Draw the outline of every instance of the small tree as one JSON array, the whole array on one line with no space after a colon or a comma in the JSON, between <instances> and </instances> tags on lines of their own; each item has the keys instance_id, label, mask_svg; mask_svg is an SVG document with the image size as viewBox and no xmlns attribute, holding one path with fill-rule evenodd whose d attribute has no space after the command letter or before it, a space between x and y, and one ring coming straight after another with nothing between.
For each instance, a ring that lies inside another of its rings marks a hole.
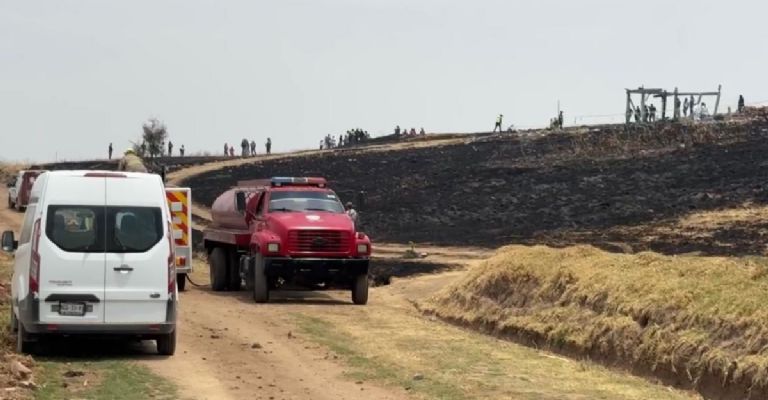
<instances>
[{"instance_id":1,"label":"small tree","mask_svg":"<svg viewBox=\"0 0 768 400\"><path fill-rule=\"evenodd\" d=\"M164 123L155 118L151 118L142 125L143 130L142 141L145 145L145 152L151 157L156 157L162 155L164 152L165 143L168 136L167 129ZM134 147L140 152L142 147L140 143L134 143Z\"/></svg>"}]
</instances>

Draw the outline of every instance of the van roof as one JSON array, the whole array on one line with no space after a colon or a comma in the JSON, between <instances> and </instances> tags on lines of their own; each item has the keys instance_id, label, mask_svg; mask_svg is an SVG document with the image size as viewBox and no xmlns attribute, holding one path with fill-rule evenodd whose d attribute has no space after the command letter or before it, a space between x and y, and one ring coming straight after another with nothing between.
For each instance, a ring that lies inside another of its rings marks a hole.
<instances>
[{"instance_id":1,"label":"van roof","mask_svg":"<svg viewBox=\"0 0 768 400\"><path fill-rule=\"evenodd\" d=\"M167 202L162 187L162 181L159 175L144 173L133 173L118 171L79 170L66 170L62 171L53 171L46 173L45 204L78 205L116 204L139 206L161 207ZM113 179L108 179L106 187L103 177L114 177ZM93 177L103 179L89 179Z\"/></svg>"},{"instance_id":2,"label":"van roof","mask_svg":"<svg viewBox=\"0 0 768 400\"><path fill-rule=\"evenodd\" d=\"M117 177L123 177L141 179L156 179L160 177L155 174L132 172L101 170L58 170L56 171L51 171L45 172L51 176L83 177L89 176L98 177L108 177L112 176Z\"/></svg>"}]
</instances>

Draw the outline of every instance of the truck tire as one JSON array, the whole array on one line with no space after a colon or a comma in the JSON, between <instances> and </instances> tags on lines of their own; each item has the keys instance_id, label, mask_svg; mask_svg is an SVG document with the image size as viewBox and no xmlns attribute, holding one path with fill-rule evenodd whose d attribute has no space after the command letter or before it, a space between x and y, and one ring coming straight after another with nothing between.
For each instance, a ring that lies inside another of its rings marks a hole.
<instances>
[{"instance_id":1,"label":"truck tire","mask_svg":"<svg viewBox=\"0 0 768 400\"><path fill-rule=\"evenodd\" d=\"M260 255L255 255L253 263L253 292L253 298L256 303L267 303L269 300L269 288L265 271L264 258Z\"/></svg>"},{"instance_id":2,"label":"truck tire","mask_svg":"<svg viewBox=\"0 0 768 400\"><path fill-rule=\"evenodd\" d=\"M176 281L177 283L177 287L179 292L184 292L186 287L187 275L185 274L177 274Z\"/></svg>"},{"instance_id":3,"label":"truck tire","mask_svg":"<svg viewBox=\"0 0 768 400\"><path fill-rule=\"evenodd\" d=\"M368 300L368 290L369 286L368 277L367 273L356 276L353 283L352 290L352 300L354 304L359 305L365 305Z\"/></svg>"},{"instance_id":4,"label":"truck tire","mask_svg":"<svg viewBox=\"0 0 768 400\"><path fill-rule=\"evenodd\" d=\"M176 328L172 332L161 336L156 339L157 350L159 355L168 356L174 355L176 347Z\"/></svg>"},{"instance_id":5,"label":"truck tire","mask_svg":"<svg viewBox=\"0 0 768 400\"><path fill-rule=\"evenodd\" d=\"M231 250L228 252L227 263L227 290L232 291L239 291L241 287L242 280L239 273L239 258L238 254L235 250Z\"/></svg>"},{"instance_id":6,"label":"truck tire","mask_svg":"<svg viewBox=\"0 0 768 400\"><path fill-rule=\"evenodd\" d=\"M212 250L208 257L209 263L211 287L213 291L222 291L226 289L226 254L223 248L217 247Z\"/></svg>"},{"instance_id":7,"label":"truck tire","mask_svg":"<svg viewBox=\"0 0 768 400\"><path fill-rule=\"evenodd\" d=\"M241 259L241 271L245 271L243 278L245 285L245 290L247 291L252 292L254 288L254 280L253 275L255 259L256 258L243 256Z\"/></svg>"}]
</instances>

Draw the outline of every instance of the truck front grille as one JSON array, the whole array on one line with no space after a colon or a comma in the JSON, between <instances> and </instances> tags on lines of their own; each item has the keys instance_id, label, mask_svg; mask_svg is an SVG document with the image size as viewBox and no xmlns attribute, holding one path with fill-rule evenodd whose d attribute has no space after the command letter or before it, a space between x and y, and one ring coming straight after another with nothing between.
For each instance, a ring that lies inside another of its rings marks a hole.
<instances>
[{"instance_id":1,"label":"truck front grille","mask_svg":"<svg viewBox=\"0 0 768 400\"><path fill-rule=\"evenodd\" d=\"M327 230L295 230L288 233L287 251L299 253L345 253L349 251L350 247L350 238L348 232Z\"/></svg>"}]
</instances>

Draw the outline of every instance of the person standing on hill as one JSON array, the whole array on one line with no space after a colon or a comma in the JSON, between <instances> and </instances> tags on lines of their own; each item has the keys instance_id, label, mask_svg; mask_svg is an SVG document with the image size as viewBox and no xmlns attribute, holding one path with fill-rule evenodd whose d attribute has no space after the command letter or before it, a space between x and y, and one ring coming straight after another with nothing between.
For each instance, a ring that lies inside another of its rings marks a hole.
<instances>
[{"instance_id":1,"label":"person standing on hill","mask_svg":"<svg viewBox=\"0 0 768 400\"><path fill-rule=\"evenodd\" d=\"M499 114L496 120L496 121L493 132L495 132L498 127L499 132L502 132L503 128L502 129L503 114Z\"/></svg>"},{"instance_id":2,"label":"person standing on hill","mask_svg":"<svg viewBox=\"0 0 768 400\"><path fill-rule=\"evenodd\" d=\"M185 153L185 148L184 144L182 144L179 150L181 158L182 157L184 157Z\"/></svg>"},{"instance_id":3,"label":"person standing on hill","mask_svg":"<svg viewBox=\"0 0 768 400\"><path fill-rule=\"evenodd\" d=\"M737 107L737 111L741 114L744 110L745 106L745 101L743 95L739 95L738 103Z\"/></svg>"},{"instance_id":4,"label":"person standing on hill","mask_svg":"<svg viewBox=\"0 0 768 400\"><path fill-rule=\"evenodd\" d=\"M225 143L224 146L224 155L227 156L229 155L229 148L227 143Z\"/></svg>"},{"instance_id":5,"label":"person standing on hill","mask_svg":"<svg viewBox=\"0 0 768 400\"><path fill-rule=\"evenodd\" d=\"M256 156L256 142L253 140L251 140L250 144L251 156Z\"/></svg>"},{"instance_id":6,"label":"person standing on hill","mask_svg":"<svg viewBox=\"0 0 768 400\"><path fill-rule=\"evenodd\" d=\"M173 144L172 141L169 141L168 146L168 156L171 157L172 157Z\"/></svg>"},{"instance_id":7,"label":"person standing on hill","mask_svg":"<svg viewBox=\"0 0 768 400\"><path fill-rule=\"evenodd\" d=\"M266 152L267 155L271 154L271 149L272 145L271 138L268 138L265 144Z\"/></svg>"},{"instance_id":8,"label":"person standing on hill","mask_svg":"<svg viewBox=\"0 0 768 400\"><path fill-rule=\"evenodd\" d=\"M108 149L108 157L110 161L112 158L113 151L113 147L112 143L110 143Z\"/></svg>"},{"instance_id":9,"label":"person standing on hill","mask_svg":"<svg viewBox=\"0 0 768 400\"><path fill-rule=\"evenodd\" d=\"M563 129L564 119L564 112L561 110L560 110L557 118L558 124L559 129Z\"/></svg>"},{"instance_id":10,"label":"person standing on hill","mask_svg":"<svg viewBox=\"0 0 768 400\"><path fill-rule=\"evenodd\" d=\"M124 155L118 164L118 171L133 172L142 172L146 174L147 170L142 160L135 153L134 149L130 148L124 152Z\"/></svg>"},{"instance_id":11,"label":"person standing on hill","mask_svg":"<svg viewBox=\"0 0 768 400\"><path fill-rule=\"evenodd\" d=\"M357 211L355 210L352 202L347 202L346 205L346 213L350 218L355 226L355 228L359 226L358 222L358 218L359 216Z\"/></svg>"}]
</instances>

